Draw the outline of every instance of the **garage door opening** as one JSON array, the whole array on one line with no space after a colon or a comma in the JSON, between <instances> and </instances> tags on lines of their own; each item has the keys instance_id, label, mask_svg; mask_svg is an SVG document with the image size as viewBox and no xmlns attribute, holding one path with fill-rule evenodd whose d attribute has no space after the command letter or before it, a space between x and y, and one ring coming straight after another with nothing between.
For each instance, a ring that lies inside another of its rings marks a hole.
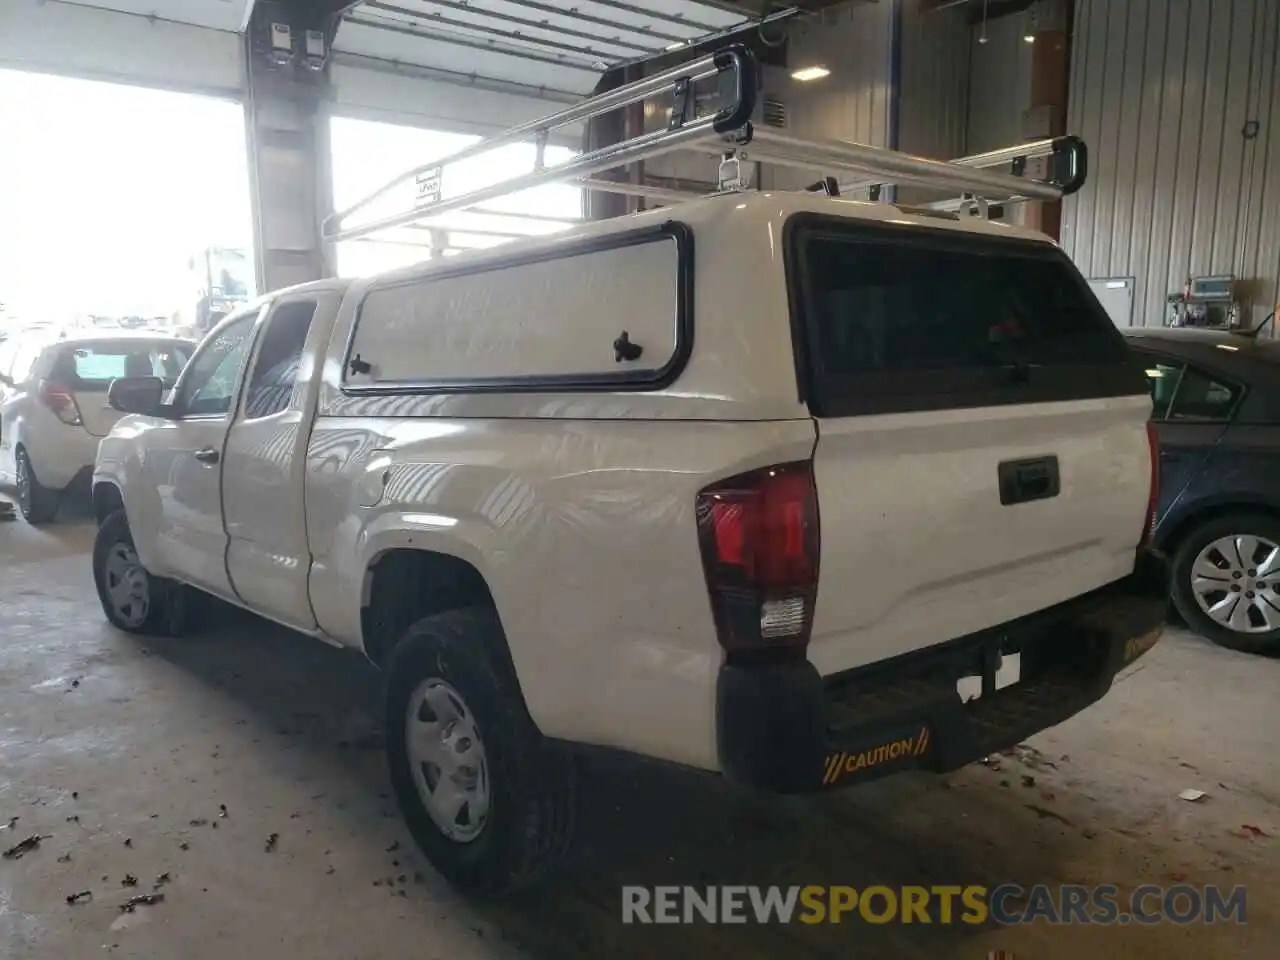
<instances>
[{"instance_id":1,"label":"garage door opening","mask_svg":"<svg viewBox=\"0 0 1280 960\"><path fill-rule=\"evenodd\" d=\"M204 320L255 294L251 215L243 114L240 104L214 98L62 77L0 70L0 128L4 141L0 163L0 302L6 303L5 327L140 327L193 332L203 311Z\"/></svg>"},{"instance_id":2,"label":"garage door opening","mask_svg":"<svg viewBox=\"0 0 1280 960\"><path fill-rule=\"evenodd\" d=\"M473 209L442 214L422 223L379 231L367 237L336 244L337 270L342 276L363 276L421 262L434 256L450 256L467 250L491 247L515 239L558 232L582 220L582 189L567 184L552 184L502 197ZM345 209L388 181L411 168L454 153L482 139L476 136L335 116L330 128L335 209ZM443 197L458 196L533 169L536 148L532 143L510 145L444 169L439 188ZM359 215L361 221L413 209L416 187L411 181ZM545 161L551 165L569 159L577 151L552 145L546 148Z\"/></svg>"}]
</instances>

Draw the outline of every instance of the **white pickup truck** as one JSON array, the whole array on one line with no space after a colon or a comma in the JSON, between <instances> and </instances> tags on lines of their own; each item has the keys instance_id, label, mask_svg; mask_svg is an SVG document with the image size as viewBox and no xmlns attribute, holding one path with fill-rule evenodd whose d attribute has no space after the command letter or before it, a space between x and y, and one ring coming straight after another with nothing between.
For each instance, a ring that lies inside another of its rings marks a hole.
<instances>
[{"instance_id":1,"label":"white pickup truck","mask_svg":"<svg viewBox=\"0 0 1280 960\"><path fill-rule=\"evenodd\" d=\"M813 195L764 193L719 196L367 279L318 282L268 295L227 318L203 341L170 395L152 378L115 380L109 397L126 416L101 443L92 484L99 527L93 571L108 620L126 631L180 633L193 591L210 594L330 643L358 649L386 671L386 741L397 795L415 838L443 873L466 888L493 891L527 880L566 851L574 818L573 744L604 746L716 772L774 791L834 789L905 769L949 771L1065 719L1105 694L1116 672L1157 641L1165 609L1164 579L1144 549L1155 489L1147 384L1118 333L1064 253L1040 234L971 218Z\"/></svg>"}]
</instances>

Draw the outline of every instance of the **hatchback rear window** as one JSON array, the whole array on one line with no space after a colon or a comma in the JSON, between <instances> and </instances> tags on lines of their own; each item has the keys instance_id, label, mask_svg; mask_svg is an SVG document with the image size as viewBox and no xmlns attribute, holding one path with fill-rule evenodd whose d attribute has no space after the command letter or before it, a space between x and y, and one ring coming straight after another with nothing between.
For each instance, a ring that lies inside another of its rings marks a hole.
<instances>
[{"instance_id":1,"label":"hatchback rear window","mask_svg":"<svg viewBox=\"0 0 1280 960\"><path fill-rule=\"evenodd\" d=\"M140 376L156 376L170 383L176 380L191 352L190 345L169 341L142 341L91 343L71 346L59 356L54 369L54 378L69 384L74 390L88 392L105 391L113 379Z\"/></svg>"},{"instance_id":2,"label":"hatchback rear window","mask_svg":"<svg viewBox=\"0 0 1280 960\"><path fill-rule=\"evenodd\" d=\"M810 406L818 416L1078 399L1145 393L1145 380L1120 335L1072 264L1058 249L1047 244L935 230L814 218L804 220L790 230L789 268L803 381Z\"/></svg>"}]
</instances>

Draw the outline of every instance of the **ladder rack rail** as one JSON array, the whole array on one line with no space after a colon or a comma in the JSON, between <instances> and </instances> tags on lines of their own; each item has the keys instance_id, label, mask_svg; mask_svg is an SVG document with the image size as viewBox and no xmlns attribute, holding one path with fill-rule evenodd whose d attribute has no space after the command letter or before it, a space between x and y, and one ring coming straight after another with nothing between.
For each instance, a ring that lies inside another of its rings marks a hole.
<instances>
[{"instance_id":1,"label":"ladder rack rail","mask_svg":"<svg viewBox=\"0 0 1280 960\"><path fill-rule=\"evenodd\" d=\"M331 241L352 239L386 227L401 225L426 216L457 209L545 183L584 176L681 148L691 141L742 127L748 123L756 100L756 62L743 47L730 47L655 75L619 87L538 120L519 125L448 156L407 170L350 206L324 219L321 232ZM534 171L455 198L436 197L409 211L347 228L343 222L399 187L445 167L509 145L527 141L532 136L538 148ZM666 130L653 131L579 156L563 163L549 166L543 164L543 151L550 131L576 122L588 120L670 91L681 107ZM734 77L734 96L730 103L714 115L686 121L694 83L729 73Z\"/></svg>"},{"instance_id":2,"label":"ladder rack rail","mask_svg":"<svg viewBox=\"0 0 1280 960\"><path fill-rule=\"evenodd\" d=\"M721 154L720 190L749 188L741 162L757 161L797 169L852 173L860 179L837 185L840 192L892 183L958 192L960 205L985 210L985 201L1007 204L1032 200L1056 201L1080 188L1086 175L1087 151L1078 137L1057 137L947 161L933 160L890 149L840 140L795 137L750 123L757 97L756 61L744 47L733 46L590 98L549 116L517 126L446 157L422 164L397 176L352 205L326 218L321 228L326 240L334 242L366 237L381 230L414 224L447 212L468 209L509 194L556 182L575 182L588 189L645 197L667 205L702 196L694 192L597 177L599 173L681 149ZM673 105L667 127L584 152L558 164L544 163L545 148L551 131L641 102L657 95L670 95ZM533 169L454 197L444 197L441 185L445 167L532 138L536 149ZM371 218L373 204L408 183L416 183L419 197L411 209ZM694 84L714 78L723 95L717 112L696 117ZM1046 179L1025 177L1028 160L1050 158ZM956 209L957 200L926 205L938 209Z\"/></svg>"}]
</instances>

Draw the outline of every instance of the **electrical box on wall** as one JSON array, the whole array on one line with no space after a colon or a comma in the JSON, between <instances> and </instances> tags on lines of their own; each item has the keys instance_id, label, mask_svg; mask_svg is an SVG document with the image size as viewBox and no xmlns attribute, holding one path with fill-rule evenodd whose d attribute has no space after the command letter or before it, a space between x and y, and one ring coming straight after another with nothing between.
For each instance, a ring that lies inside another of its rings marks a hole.
<instances>
[{"instance_id":1,"label":"electrical box on wall","mask_svg":"<svg viewBox=\"0 0 1280 960\"><path fill-rule=\"evenodd\" d=\"M304 79L322 74L328 62L330 34L322 16L313 11L309 6L260 0L254 7L247 30L250 52L275 70L291 73L298 79Z\"/></svg>"}]
</instances>

